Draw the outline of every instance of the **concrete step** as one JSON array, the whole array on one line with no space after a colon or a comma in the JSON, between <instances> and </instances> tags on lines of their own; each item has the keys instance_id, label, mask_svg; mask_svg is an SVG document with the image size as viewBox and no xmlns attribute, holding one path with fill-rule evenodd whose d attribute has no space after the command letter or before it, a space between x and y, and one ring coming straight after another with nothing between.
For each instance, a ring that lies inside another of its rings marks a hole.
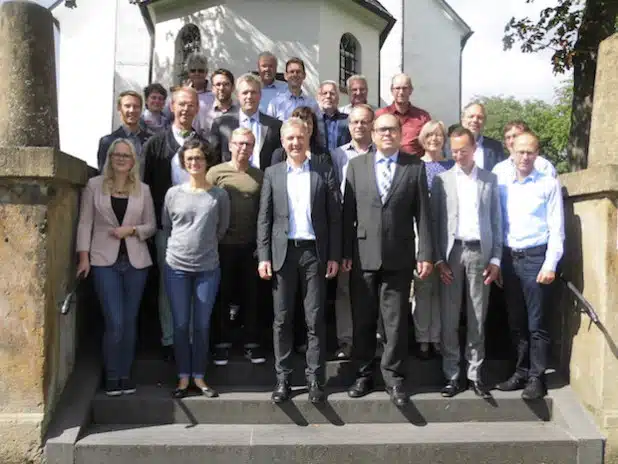
<instances>
[{"instance_id":1,"label":"concrete step","mask_svg":"<svg viewBox=\"0 0 618 464\"><path fill-rule=\"evenodd\" d=\"M272 387L276 381L274 363L271 356L263 365L253 365L241 356L237 356L230 359L229 364L225 366L209 366L206 375L207 382L215 386L257 386ZM138 359L134 364L134 378L137 383L147 385L174 385L176 381L176 372L174 363L166 363L159 359ZM441 366L441 359L433 359L425 361L410 357L407 363L408 377L406 383L409 388L441 385L444 381ZM327 361L325 369L325 374L328 385L332 387L347 387L355 380L356 368L353 362L347 361ZM485 381L490 384L504 380L509 377L511 373L509 361L495 360L485 361L484 372ZM293 361L294 371L290 380L293 386L302 386L306 384L304 372L305 366L304 356L295 355ZM378 362L376 369L376 385L383 385Z\"/></svg>"},{"instance_id":2,"label":"concrete step","mask_svg":"<svg viewBox=\"0 0 618 464\"><path fill-rule=\"evenodd\" d=\"M493 423L428 424L422 427L409 424L355 424L340 426L330 424L301 427L294 425L185 425L181 424L135 427L104 425L92 426L83 438L76 443L74 464L154 464L174 462L185 464L296 464L336 463L341 464L376 463L459 464L578 464L578 442L561 428L552 423L542 422L516 422L497 425Z\"/></svg>"},{"instance_id":3,"label":"concrete step","mask_svg":"<svg viewBox=\"0 0 618 464\"><path fill-rule=\"evenodd\" d=\"M401 409L394 406L385 392L375 392L363 398L352 399L343 391L329 391L328 402L317 407L309 402L305 388L295 388L292 402L276 406L271 400L271 391L257 388L252 392L239 392L228 389L220 390L220 397L211 399L196 395L179 401L170 397L171 387L139 386L136 394L111 398L99 391L92 404L93 422L97 424L138 424L147 425L170 424L290 424L302 425L317 424L411 423L418 425L449 422L530 422L551 420L553 403L551 396L539 401L527 402L521 399L521 392L493 392L493 400L481 400L470 390L450 399L442 398L438 392L413 393L410 405Z\"/></svg>"}]
</instances>

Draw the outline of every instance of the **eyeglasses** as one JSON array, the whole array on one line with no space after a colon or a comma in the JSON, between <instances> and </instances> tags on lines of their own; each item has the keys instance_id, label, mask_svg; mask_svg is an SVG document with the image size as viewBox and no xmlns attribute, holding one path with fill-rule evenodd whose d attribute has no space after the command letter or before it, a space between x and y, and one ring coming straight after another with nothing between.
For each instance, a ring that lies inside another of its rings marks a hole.
<instances>
[{"instance_id":1,"label":"eyeglasses","mask_svg":"<svg viewBox=\"0 0 618 464\"><path fill-rule=\"evenodd\" d=\"M117 153L115 152L110 155L115 159L125 161L133 159L133 157L131 154L121 153Z\"/></svg>"},{"instance_id":2,"label":"eyeglasses","mask_svg":"<svg viewBox=\"0 0 618 464\"><path fill-rule=\"evenodd\" d=\"M204 73L207 71L203 68L193 68L188 70L190 71L188 72L193 73Z\"/></svg>"},{"instance_id":3,"label":"eyeglasses","mask_svg":"<svg viewBox=\"0 0 618 464\"><path fill-rule=\"evenodd\" d=\"M382 135L386 135L384 134L389 133L393 134L398 132L399 128L395 126L387 126L383 127L376 127L374 130L377 134Z\"/></svg>"},{"instance_id":4,"label":"eyeglasses","mask_svg":"<svg viewBox=\"0 0 618 464\"><path fill-rule=\"evenodd\" d=\"M255 144L252 142L231 142L235 145L239 147L243 147L252 148Z\"/></svg>"},{"instance_id":5,"label":"eyeglasses","mask_svg":"<svg viewBox=\"0 0 618 464\"><path fill-rule=\"evenodd\" d=\"M192 163L201 163L205 161L205 157L201 156L194 156L192 157L186 157L185 160L185 164Z\"/></svg>"}]
</instances>

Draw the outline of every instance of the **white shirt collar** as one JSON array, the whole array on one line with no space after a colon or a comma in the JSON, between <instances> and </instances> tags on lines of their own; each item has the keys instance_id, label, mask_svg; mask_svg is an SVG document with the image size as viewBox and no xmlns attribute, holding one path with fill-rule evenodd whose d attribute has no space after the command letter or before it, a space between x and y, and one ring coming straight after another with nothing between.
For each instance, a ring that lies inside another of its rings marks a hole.
<instances>
[{"instance_id":1,"label":"white shirt collar","mask_svg":"<svg viewBox=\"0 0 618 464\"><path fill-rule=\"evenodd\" d=\"M469 175L464 172L458 164L455 164L455 172L457 176L467 176L472 180L476 180L478 176L478 167L475 163Z\"/></svg>"}]
</instances>

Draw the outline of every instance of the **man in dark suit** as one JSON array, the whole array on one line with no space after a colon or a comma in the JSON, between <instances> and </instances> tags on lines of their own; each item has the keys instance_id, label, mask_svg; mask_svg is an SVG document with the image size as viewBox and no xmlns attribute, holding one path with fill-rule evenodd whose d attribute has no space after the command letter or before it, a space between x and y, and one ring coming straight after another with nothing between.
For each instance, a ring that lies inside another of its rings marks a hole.
<instances>
[{"instance_id":1,"label":"man in dark suit","mask_svg":"<svg viewBox=\"0 0 618 464\"><path fill-rule=\"evenodd\" d=\"M351 141L351 137L348 128L348 115L340 112L338 109L339 99L339 92L337 83L333 81L325 81L321 83L318 93L318 104L322 113L316 115L318 124L317 127L320 145L330 153L334 149Z\"/></svg>"},{"instance_id":2,"label":"man in dark suit","mask_svg":"<svg viewBox=\"0 0 618 464\"><path fill-rule=\"evenodd\" d=\"M487 118L486 110L483 104L477 102L473 102L465 107L462 113L461 121L461 125L472 132L475 138L476 144L476 150L474 154L474 161L477 166L491 172L494 166L507 158L503 146L501 142L492 138L484 136L482 134ZM450 145L446 147L447 155L451 158Z\"/></svg>"},{"instance_id":3,"label":"man in dark suit","mask_svg":"<svg viewBox=\"0 0 618 464\"><path fill-rule=\"evenodd\" d=\"M120 115L122 124L118 129L100 139L97 157L99 171L102 172L107 157L107 153L112 143L118 139L128 139L133 143L140 165L140 175L143 180L144 168L144 164L142 154L142 147L151 135L141 123L141 118L143 102L142 96L137 92L128 90L120 93L117 102L117 109Z\"/></svg>"},{"instance_id":4,"label":"man in dark suit","mask_svg":"<svg viewBox=\"0 0 618 464\"><path fill-rule=\"evenodd\" d=\"M293 324L297 287L300 281L308 339L306 376L309 392L309 399L313 404L325 401L324 384L324 369L326 335L325 328L326 280L336 276L341 255L341 217L339 189L333 169L322 163L316 164L307 159L308 139L306 123L298 118L291 118L283 124L281 132L282 143L287 155L286 161L272 166L266 170L261 194L257 236L258 269L261 279L273 279L274 320L273 327L275 363L277 382L272 397L275 403L285 402L290 396L289 378L292 372Z\"/></svg>"},{"instance_id":5,"label":"man in dark suit","mask_svg":"<svg viewBox=\"0 0 618 464\"><path fill-rule=\"evenodd\" d=\"M259 111L259 106L261 95L261 84L259 78L251 74L246 74L237 79L237 95L241 111L227 113L217 118L213 122L209 139L215 154L220 162L228 162L231 158L231 152L229 144L232 132L239 127L246 127L252 131L256 140L253 155L250 160L250 164L255 167L264 170L270 165L273 151L281 146L280 136L281 122Z\"/></svg>"},{"instance_id":6,"label":"man in dark suit","mask_svg":"<svg viewBox=\"0 0 618 464\"><path fill-rule=\"evenodd\" d=\"M362 397L373 390L373 372L378 314L383 318L386 341L381 361L381 369L387 390L394 404L401 407L410 401L404 387L405 368L408 352L408 316L410 312L408 301L415 266L420 277L425 279L432 271L432 242L430 234L429 198L424 164L418 157L399 151L402 137L401 124L395 115L385 114L375 119L372 136L376 151L356 157L349 162L346 179L344 207L344 250L343 271L351 270L354 359L360 363L356 381L347 393L352 397ZM418 230L419 247L418 254L415 249L415 223Z\"/></svg>"}]
</instances>

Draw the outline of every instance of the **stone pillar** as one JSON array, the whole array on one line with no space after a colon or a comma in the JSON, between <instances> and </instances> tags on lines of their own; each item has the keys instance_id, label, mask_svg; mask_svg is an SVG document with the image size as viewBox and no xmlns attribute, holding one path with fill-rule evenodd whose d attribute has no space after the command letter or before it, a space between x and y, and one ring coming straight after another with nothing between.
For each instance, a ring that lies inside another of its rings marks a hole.
<instances>
[{"instance_id":1,"label":"stone pillar","mask_svg":"<svg viewBox=\"0 0 618 464\"><path fill-rule=\"evenodd\" d=\"M11 1L0 4L0 462L4 464L22 464L40 461L42 438L57 400L72 369L75 353L75 312L65 316L59 315L59 305L74 280L74 237L80 187L88 180L86 163L59 151L53 35L53 18L48 10L31 2Z\"/></svg>"},{"instance_id":2,"label":"stone pillar","mask_svg":"<svg viewBox=\"0 0 618 464\"><path fill-rule=\"evenodd\" d=\"M599 55L589 153L589 169L559 176L565 192L566 245L562 265L564 273L580 288L597 312L601 323L597 328L586 315L577 313L577 303L567 291L562 292L561 304L556 307L562 317L560 354L563 366L568 367L571 385L585 406L590 410L607 439L605 463L618 464L618 210L618 62L618 33L602 43Z\"/></svg>"}]
</instances>

